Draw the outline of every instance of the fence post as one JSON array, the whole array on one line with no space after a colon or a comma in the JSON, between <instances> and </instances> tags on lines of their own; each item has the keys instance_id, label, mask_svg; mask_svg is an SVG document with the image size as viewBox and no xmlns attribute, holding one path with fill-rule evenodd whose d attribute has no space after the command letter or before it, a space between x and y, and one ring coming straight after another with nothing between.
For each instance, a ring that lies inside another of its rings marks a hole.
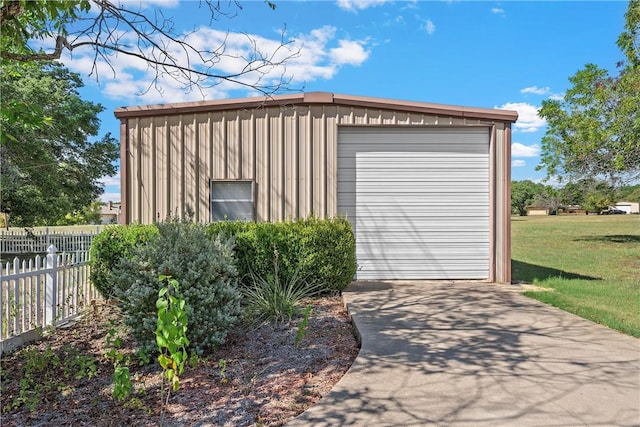
<instances>
[{"instance_id":1,"label":"fence post","mask_svg":"<svg viewBox=\"0 0 640 427\"><path fill-rule=\"evenodd\" d=\"M57 298L58 296L58 282L57 259L57 249L53 244L47 248L46 263L45 300L45 325L49 326L53 324L57 316L58 306Z\"/></svg>"}]
</instances>

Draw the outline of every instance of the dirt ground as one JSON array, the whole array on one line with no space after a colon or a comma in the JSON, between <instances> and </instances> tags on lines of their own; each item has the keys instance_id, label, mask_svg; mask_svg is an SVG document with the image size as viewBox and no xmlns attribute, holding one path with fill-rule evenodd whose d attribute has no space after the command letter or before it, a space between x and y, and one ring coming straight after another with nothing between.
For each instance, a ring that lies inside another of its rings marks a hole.
<instances>
[{"instance_id":1,"label":"dirt ground","mask_svg":"<svg viewBox=\"0 0 640 427\"><path fill-rule=\"evenodd\" d=\"M156 362L139 368L135 363L129 364L134 392L122 402L112 398L114 363L105 355L110 320L117 319L118 313L114 307L104 304L96 306L94 312L68 327L59 328L44 339L9 355L3 355L1 362L1 426L47 426L51 425L96 426L152 426L162 424L168 426L280 426L304 411L329 392L350 367L358 352L358 346L354 331L340 297L334 296L309 301L313 306L305 336L296 348L295 341L301 316L285 324L269 324L256 328L236 327L219 350L189 365L181 377L179 390L171 394L162 416L162 373ZM124 336L120 354L132 354L134 345L132 340ZM30 372L38 372L37 367L45 369L33 375L25 375L26 361L31 361ZM33 402L32 410L19 402ZM76 375L79 371L90 373L92 377Z\"/></svg>"}]
</instances>

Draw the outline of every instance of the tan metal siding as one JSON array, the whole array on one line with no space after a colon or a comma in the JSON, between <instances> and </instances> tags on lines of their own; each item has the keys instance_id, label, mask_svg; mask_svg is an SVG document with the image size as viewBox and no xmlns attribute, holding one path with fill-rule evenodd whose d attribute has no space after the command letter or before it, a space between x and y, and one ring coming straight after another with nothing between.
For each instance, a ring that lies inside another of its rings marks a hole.
<instances>
[{"instance_id":1,"label":"tan metal siding","mask_svg":"<svg viewBox=\"0 0 640 427\"><path fill-rule=\"evenodd\" d=\"M198 208L196 203L198 186L197 176L198 170L198 155L196 141L196 136L194 116L190 115L185 115L182 119L183 139L184 143L183 166L184 185L182 189L184 200L182 203L190 210L194 211Z\"/></svg>"},{"instance_id":2,"label":"tan metal siding","mask_svg":"<svg viewBox=\"0 0 640 427\"><path fill-rule=\"evenodd\" d=\"M169 193L170 181L169 169L170 167L170 158L169 154L170 148L170 138L166 122L164 118L154 118L155 128L156 150L156 179L157 183L156 188L156 205L153 213L158 218L166 218L170 213Z\"/></svg>"},{"instance_id":3,"label":"tan metal siding","mask_svg":"<svg viewBox=\"0 0 640 427\"><path fill-rule=\"evenodd\" d=\"M198 158L196 159L198 166L198 171L197 178L198 182L197 205L195 208L196 216L195 220L198 222L209 220L209 196L208 192L209 184L209 180L211 175L209 161L212 155L211 133L210 118L210 114L201 114L195 116L197 136L196 135L198 151L197 150Z\"/></svg>"},{"instance_id":4,"label":"tan metal siding","mask_svg":"<svg viewBox=\"0 0 640 427\"><path fill-rule=\"evenodd\" d=\"M339 115L337 106L325 106L326 122L326 137L327 141L326 146L326 181L326 216L333 216L337 211L337 167L338 125Z\"/></svg>"},{"instance_id":5,"label":"tan metal siding","mask_svg":"<svg viewBox=\"0 0 640 427\"><path fill-rule=\"evenodd\" d=\"M495 161L491 188L496 208L494 220L495 280L504 281L509 270L507 255L509 250L508 212L500 206L509 206L508 182L510 170L509 151L510 136L503 123L482 120L338 105L303 105L297 106L258 108L249 110L205 112L189 114L127 119L123 130L129 150L122 150L127 162L124 169L126 221L148 223L171 214L180 214L188 208L193 209L198 221L210 221L210 179L254 179L256 183L256 212L258 221L277 221L311 216L329 217L337 215L337 128L342 125L403 126L448 125L495 125Z\"/></svg>"},{"instance_id":6,"label":"tan metal siding","mask_svg":"<svg viewBox=\"0 0 640 427\"><path fill-rule=\"evenodd\" d=\"M298 120L298 148L299 146L298 157L299 182L298 191L298 215L301 217L307 217L311 214L312 208L311 198L312 194L312 152L310 143L312 139L311 132L311 121L308 107L302 107L298 109L299 113Z\"/></svg>"},{"instance_id":7,"label":"tan metal siding","mask_svg":"<svg viewBox=\"0 0 640 427\"><path fill-rule=\"evenodd\" d=\"M139 123L140 119L134 119L132 124L129 125L128 132L128 136L129 140L134 142L130 144L128 153L129 161L128 166L129 164L128 172L133 181L129 188L129 204L131 215L131 221L136 222L140 222L139 216L141 200L139 196L141 186L145 184L140 176L139 167L141 161L141 157L139 153L140 149L140 139L139 132L140 128Z\"/></svg>"}]
</instances>

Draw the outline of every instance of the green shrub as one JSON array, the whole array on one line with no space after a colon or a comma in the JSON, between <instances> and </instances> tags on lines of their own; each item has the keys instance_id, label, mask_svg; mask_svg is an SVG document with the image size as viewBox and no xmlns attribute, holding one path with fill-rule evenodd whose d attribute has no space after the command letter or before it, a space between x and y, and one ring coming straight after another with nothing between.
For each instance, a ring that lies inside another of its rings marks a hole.
<instances>
[{"instance_id":1,"label":"green shrub","mask_svg":"<svg viewBox=\"0 0 640 427\"><path fill-rule=\"evenodd\" d=\"M91 245L90 254L91 261L90 276L92 282L96 288L104 298L111 298L115 296L115 291L113 281L112 272L118 264L121 258L125 257L130 257L133 249L149 240L150 237L159 234L155 225L129 225L127 226L110 226L105 228L101 233L94 237Z\"/></svg>"},{"instance_id":2,"label":"green shrub","mask_svg":"<svg viewBox=\"0 0 640 427\"><path fill-rule=\"evenodd\" d=\"M319 285L324 292L344 289L352 280L356 270L355 249L355 241L350 223L345 219L323 219L311 218L303 220L274 223L254 223L225 221L214 223L209 226L209 233L236 237L235 251L241 283L245 287L253 286L251 274L268 279L273 279L273 254L276 249L279 254L279 273L281 280L288 282L297 271L312 286Z\"/></svg>"},{"instance_id":3,"label":"green shrub","mask_svg":"<svg viewBox=\"0 0 640 427\"><path fill-rule=\"evenodd\" d=\"M125 323L131 327L133 335L143 349L151 353L157 352L155 333L157 326L156 300L162 283L157 280L160 275L169 276L180 282L180 289L187 306L187 315L190 321L189 334L190 346L198 354L215 349L223 342L228 332L241 314L240 295L237 285L237 271L233 254L233 240L209 236L206 232L206 226L186 221L170 220L164 223L157 224L158 235L151 238L147 244L133 249L131 258L122 258L113 275Z\"/></svg>"}]
</instances>

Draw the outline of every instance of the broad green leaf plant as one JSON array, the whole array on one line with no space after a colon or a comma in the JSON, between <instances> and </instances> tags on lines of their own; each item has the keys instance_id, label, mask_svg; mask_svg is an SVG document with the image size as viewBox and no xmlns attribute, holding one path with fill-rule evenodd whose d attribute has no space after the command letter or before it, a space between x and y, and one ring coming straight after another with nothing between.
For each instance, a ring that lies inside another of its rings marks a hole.
<instances>
[{"instance_id":1,"label":"broad green leaf plant","mask_svg":"<svg viewBox=\"0 0 640 427\"><path fill-rule=\"evenodd\" d=\"M186 311L186 302L179 292L179 284L177 280L167 276L162 275L158 278L163 284L159 291L156 304L158 319L157 317L156 340L159 351L158 361L164 371L164 376L173 391L179 390L179 376L183 373L185 365L188 359L187 350L189 343L186 333L188 321ZM167 390L162 412L164 416L164 408L168 402L171 390ZM164 380L163 382L163 394L164 392Z\"/></svg>"}]
</instances>

